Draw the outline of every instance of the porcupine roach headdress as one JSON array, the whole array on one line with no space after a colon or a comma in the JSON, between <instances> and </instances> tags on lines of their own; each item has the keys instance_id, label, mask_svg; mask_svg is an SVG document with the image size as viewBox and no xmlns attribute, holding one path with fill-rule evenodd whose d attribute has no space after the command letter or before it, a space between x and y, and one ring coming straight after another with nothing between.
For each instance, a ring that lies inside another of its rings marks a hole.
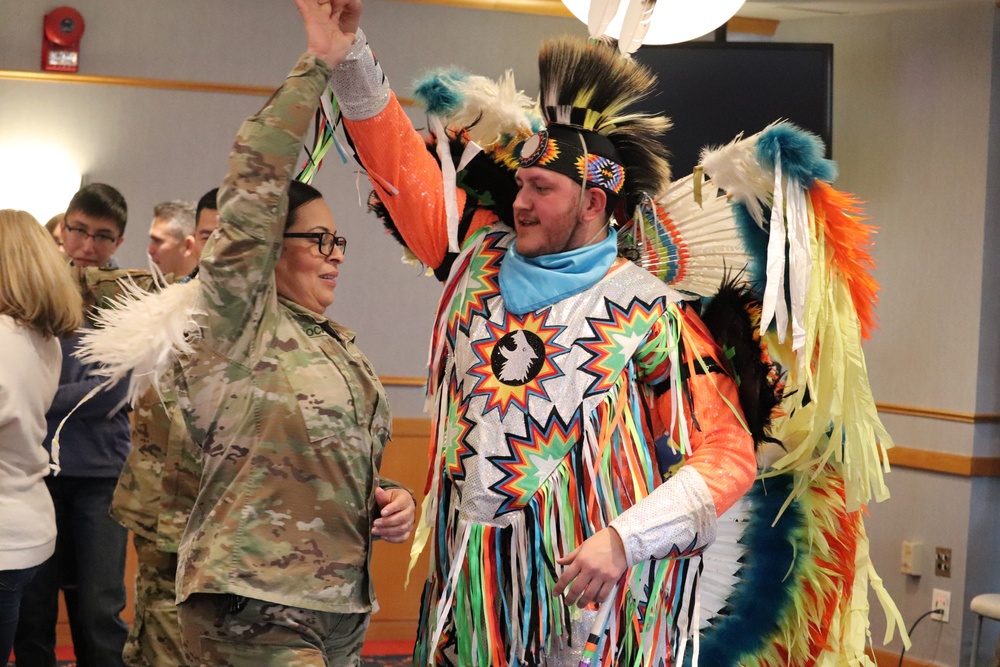
<instances>
[{"instance_id":1,"label":"porcupine roach headdress","mask_svg":"<svg viewBox=\"0 0 1000 667\"><path fill-rule=\"evenodd\" d=\"M605 41L588 42L575 38L561 37L544 42L539 53L540 89L539 102L547 127L520 146L518 166L547 168L568 176L578 183L604 189L613 204L620 204L618 219L628 219L643 196L655 196L669 184L670 172L666 149L657 140L671 125L666 117L631 111L632 107L652 91L656 78L647 68L619 54L613 43Z\"/></svg>"}]
</instances>

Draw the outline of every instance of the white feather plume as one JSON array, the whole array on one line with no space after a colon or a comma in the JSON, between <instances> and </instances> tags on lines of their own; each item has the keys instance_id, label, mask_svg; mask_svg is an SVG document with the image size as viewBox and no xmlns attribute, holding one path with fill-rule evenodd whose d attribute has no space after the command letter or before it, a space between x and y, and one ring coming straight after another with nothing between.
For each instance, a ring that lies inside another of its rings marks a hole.
<instances>
[{"instance_id":1,"label":"white feather plume","mask_svg":"<svg viewBox=\"0 0 1000 667\"><path fill-rule=\"evenodd\" d=\"M706 173L718 187L726 191L731 197L745 206L759 226L764 229L766 222L763 213L763 204L769 204L773 187L773 174L764 171L757 158L755 148L759 133L744 139L741 134L726 146L703 149L700 162Z\"/></svg>"},{"instance_id":2,"label":"white feather plume","mask_svg":"<svg viewBox=\"0 0 1000 667\"><path fill-rule=\"evenodd\" d=\"M470 140L487 150L505 137L531 133L533 124L532 115L540 122L535 101L516 88L513 72L508 69L499 80L495 81L484 76L472 75L456 86L462 97L463 102L453 113L442 119L447 127L468 128Z\"/></svg>"},{"instance_id":3,"label":"white feather plume","mask_svg":"<svg viewBox=\"0 0 1000 667\"><path fill-rule=\"evenodd\" d=\"M740 582L739 571L743 564L746 547L742 542L743 535L748 525L750 512L754 509L748 499L744 497L739 500L718 519L716 541L705 550L703 557L703 573L699 582L702 596L699 623L699 628L703 630L725 609Z\"/></svg>"},{"instance_id":4,"label":"white feather plume","mask_svg":"<svg viewBox=\"0 0 1000 667\"><path fill-rule=\"evenodd\" d=\"M151 386L158 390L160 378L170 369L178 355L191 352L191 341L201 334L197 317L204 314L196 308L199 281L193 281L172 284L158 291L147 291L135 284L123 282L123 292L112 301L109 307L100 309L96 314L97 328L84 331L75 356L87 363L98 363L101 368L100 374L109 377L107 385L112 385L131 375L126 399L132 404Z\"/></svg>"}]
</instances>

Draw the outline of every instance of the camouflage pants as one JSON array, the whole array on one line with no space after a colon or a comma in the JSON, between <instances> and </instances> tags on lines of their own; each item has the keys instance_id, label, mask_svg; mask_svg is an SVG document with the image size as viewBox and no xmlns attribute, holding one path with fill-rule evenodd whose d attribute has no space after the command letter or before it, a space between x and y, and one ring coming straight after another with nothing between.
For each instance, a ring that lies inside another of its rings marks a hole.
<instances>
[{"instance_id":1,"label":"camouflage pants","mask_svg":"<svg viewBox=\"0 0 1000 667\"><path fill-rule=\"evenodd\" d=\"M179 605L179 616L184 647L200 667L356 667L360 665L360 654L369 622L369 614L340 614L304 609L230 595L195 594Z\"/></svg>"},{"instance_id":2,"label":"camouflage pants","mask_svg":"<svg viewBox=\"0 0 1000 667\"><path fill-rule=\"evenodd\" d=\"M136 589L134 621L122 654L125 664L131 667L188 667L191 663L187 661L182 647L175 600L175 579L177 564L177 554L160 551L154 542L133 533L133 543L137 553L138 569L136 580Z\"/></svg>"}]
</instances>

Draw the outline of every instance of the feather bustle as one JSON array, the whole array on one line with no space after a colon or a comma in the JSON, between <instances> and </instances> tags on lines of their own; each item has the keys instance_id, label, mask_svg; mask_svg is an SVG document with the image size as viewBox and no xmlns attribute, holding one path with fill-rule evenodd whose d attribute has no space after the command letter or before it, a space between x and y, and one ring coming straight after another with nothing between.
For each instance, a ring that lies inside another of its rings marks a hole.
<instances>
[{"instance_id":1,"label":"feather bustle","mask_svg":"<svg viewBox=\"0 0 1000 667\"><path fill-rule=\"evenodd\" d=\"M721 147L703 149L700 162L706 173L717 186L746 208L757 225L764 229L765 219L762 206L770 200L773 183L773 176L765 171L757 160L754 149L756 135L745 139L739 136L730 143Z\"/></svg>"}]
</instances>

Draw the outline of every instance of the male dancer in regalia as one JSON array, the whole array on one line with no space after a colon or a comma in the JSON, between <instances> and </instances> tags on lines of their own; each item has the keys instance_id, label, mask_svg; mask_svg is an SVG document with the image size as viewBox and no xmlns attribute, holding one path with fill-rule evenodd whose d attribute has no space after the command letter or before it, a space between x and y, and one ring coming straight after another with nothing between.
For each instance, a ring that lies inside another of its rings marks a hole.
<instances>
[{"instance_id":1,"label":"male dancer in regalia","mask_svg":"<svg viewBox=\"0 0 1000 667\"><path fill-rule=\"evenodd\" d=\"M617 208L628 216L643 195L655 195L669 180L668 164L653 135L667 129L665 118L629 115L629 106L653 84L653 76L606 45L558 39L543 46L540 61L544 127L496 143L493 162L513 167L517 190L511 209L483 206L485 199L444 185L441 168L399 106L359 27L361 7L357 0L316 3L331 12L304 12L309 39L321 40L339 32L356 34L354 48L330 79L355 148L403 242L445 282L432 346L431 388L437 403L434 452L423 519L431 529L432 567L425 591L417 649L418 664L577 664L592 632L603 663L644 654L643 664L671 664L684 636L697 554L714 540L717 518L750 487L756 470L754 446L726 360L695 313L664 283L618 255L617 234L609 222ZM670 452L682 463L667 470ZM490 187L495 202L504 183Z\"/></svg>"}]
</instances>

